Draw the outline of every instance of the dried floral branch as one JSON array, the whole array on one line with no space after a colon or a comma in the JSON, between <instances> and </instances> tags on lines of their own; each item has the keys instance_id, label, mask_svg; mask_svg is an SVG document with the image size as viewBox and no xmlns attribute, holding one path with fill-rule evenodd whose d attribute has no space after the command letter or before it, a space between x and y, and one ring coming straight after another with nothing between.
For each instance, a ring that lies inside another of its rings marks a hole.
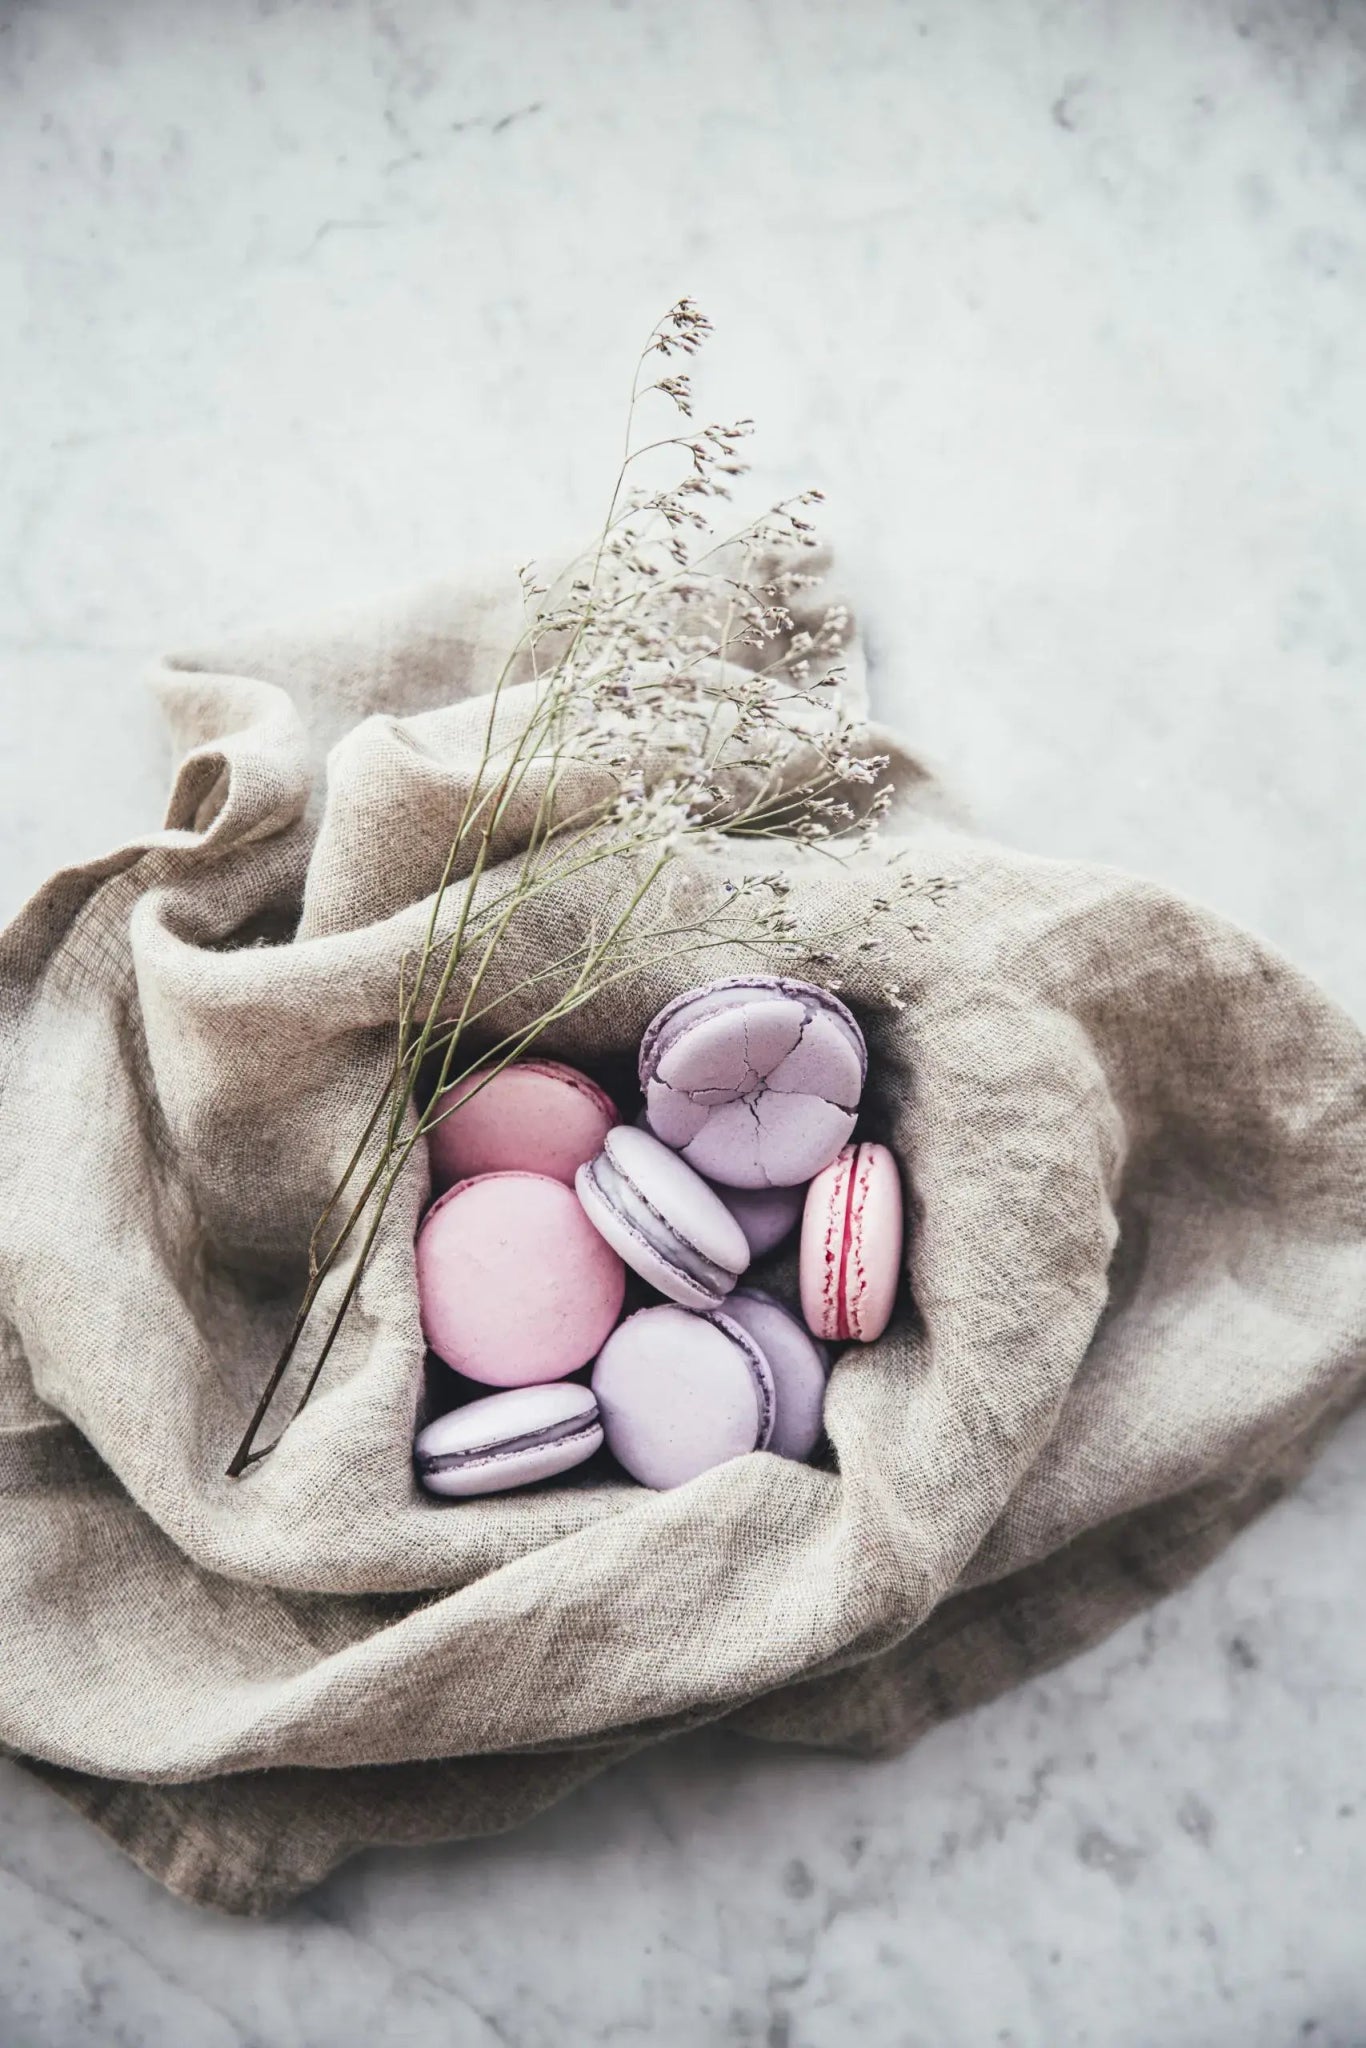
<instances>
[{"instance_id":1,"label":"dried floral branch","mask_svg":"<svg viewBox=\"0 0 1366 2048\"><path fill-rule=\"evenodd\" d=\"M875 962L891 932L927 936L912 906L937 908L951 883L940 876L925 882L879 862L878 887L842 956L816 952L788 905L794 861L852 859L868 851L893 798L886 766L841 707L839 657L849 634L848 614L832 605L813 626L797 620L820 576L799 566L817 541L809 514L821 493L807 490L718 539L711 516L747 468L740 453L753 422L694 424L691 374L673 367L654 377L655 361L694 357L712 331L705 315L685 298L654 328L635 366L621 458L600 529L588 549L546 583L529 563L519 571L525 624L489 694L478 755L416 949L399 964L393 1065L308 1243L307 1284L283 1347L228 1471L236 1477L275 1447L255 1444L333 1273L349 1251L352 1261L288 1420L307 1406L358 1292L394 1192L426 1134L553 1028L656 961L742 947L770 966L793 957L836 977L848 961ZM577 901L576 888L590 874L609 877L612 909L530 970L502 978L529 913ZM683 428L637 440L637 416L647 398L672 403ZM533 813L514 857L499 850L514 806ZM636 484L636 473L673 455L680 468L672 483ZM740 852L771 843L778 865L755 874ZM677 904L673 874L685 876L689 901ZM892 983L882 991L894 1007L905 998Z\"/></svg>"}]
</instances>

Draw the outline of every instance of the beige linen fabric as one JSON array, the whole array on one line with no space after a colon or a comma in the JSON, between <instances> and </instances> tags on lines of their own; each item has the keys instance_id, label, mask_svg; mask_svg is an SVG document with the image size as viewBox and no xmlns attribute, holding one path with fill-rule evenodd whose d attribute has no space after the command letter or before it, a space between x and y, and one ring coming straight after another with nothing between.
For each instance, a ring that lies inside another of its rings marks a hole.
<instances>
[{"instance_id":1,"label":"beige linen fabric","mask_svg":"<svg viewBox=\"0 0 1366 2048\"><path fill-rule=\"evenodd\" d=\"M829 1467L751 1456L662 1496L593 1476L536 1493L438 1506L414 1487L409 1452L423 1374L411 1246L426 1183L411 1173L316 1397L273 1456L236 1483L223 1474L297 1296L302 1248L384 1071L400 955L419 934L477 752L485 691L515 630L516 586L429 591L329 632L266 636L167 664L158 682L184 755L165 830L49 882L0 940L0 1739L174 1890L237 1911L268 1909L360 1847L504 1829L645 1742L717 1718L760 1738L885 1750L1077 1650L1194 1571L1289 1481L1360 1390L1366 1325L1366 1058L1354 1026L1266 946L1141 880L992 846L938 820L924 771L888 736L899 793L888 844L912 841L915 866L958 881L930 944L903 944L904 1011L849 981L872 1048L865 1126L900 1152L909 1192L908 1297L885 1340L841 1356L828 1395ZM723 954L707 969L668 960L565 1025L548 1048L570 1059L625 1062L654 1010L682 985L740 964ZM791 899L814 951L860 925L878 873L803 867ZM503 973L599 907L581 893L523 935Z\"/></svg>"}]
</instances>

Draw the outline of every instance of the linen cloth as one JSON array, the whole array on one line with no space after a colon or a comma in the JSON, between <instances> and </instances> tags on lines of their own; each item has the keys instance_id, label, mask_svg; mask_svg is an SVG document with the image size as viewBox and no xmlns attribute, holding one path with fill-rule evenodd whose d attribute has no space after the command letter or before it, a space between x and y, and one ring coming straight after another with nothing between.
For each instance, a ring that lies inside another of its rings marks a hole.
<instances>
[{"instance_id":1,"label":"linen cloth","mask_svg":"<svg viewBox=\"0 0 1366 2048\"><path fill-rule=\"evenodd\" d=\"M826 1407L832 1456L812 1467L757 1454L658 1495L589 1469L570 1484L442 1505L415 1486L410 1449L424 1381L411 1248L427 1185L416 1163L396 1195L361 1290L311 1407L240 1482L223 1474L298 1300L305 1243L388 1067L400 956L418 943L483 733L483 698L520 623L514 581L424 591L322 630L264 634L167 661L156 680L183 756L164 829L50 880L0 940L0 1740L176 1892L233 1911L269 1910L366 1844L476 1835L512 1826L639 1746L710 1720L762 1739L883 1752L1075 1652L1193 1573L1288 1483L1360 1393L1366 1357L1366 1057L1354 1025L1268 946L1141 879L995 846L947 821L926 771L893 735L874 733L898 789L885 847L956 883L925 944L906 937L894 965L907 1007L887 1004L872 969L845 980L872 1056L862 1128L899 1152L909 1201L905 1291L888 1335L838 1357ZM537 1047L621 1074L653 1012L683 986L754 962L724 954L709 965L663 958ZM862 928L879 865L798 862L790 904L815 954ZM507 987L542 945L607 906L611 880L552 903L499 963ZM791 1286L791 1252L772 1262L773 1285Z\"/></svg>"}]
</instances>

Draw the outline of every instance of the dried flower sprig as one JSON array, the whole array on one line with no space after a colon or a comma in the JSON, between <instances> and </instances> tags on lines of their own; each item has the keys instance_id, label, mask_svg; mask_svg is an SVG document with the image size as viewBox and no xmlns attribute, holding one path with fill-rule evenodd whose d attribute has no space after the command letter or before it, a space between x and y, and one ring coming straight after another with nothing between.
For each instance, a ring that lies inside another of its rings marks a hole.
<instances>
[{"instance_id":1,"label":"dried flower sprig","mask_svg":"<svg viewBox=\"0 0 1366 2048\"><path fill-rule=\"evenodd\" d=\"M817 538L808 513L822 494L806 490L718 539L712 513L747 467L739 453L752 421L694 427L691 376L676 370L647 382L653 358L693 357L712 331L705 315L685 298L652 331L636 367L618 476L594 545L547 583L528 564L520 573L525 625L489 696L477 765L463 801L417 951L400 963L394 1055L384 1085L308 1244L308 1280L289 1334L228 1471L236 1477L275 1447L254 1445L331 1275L348 1254L351 1266L289 1420L308 1403L359 1288L395 1187L427 1133L457 1108L450 1091L481 1069L473 1094L557 1024L656 962L742 946L772 965L796 958L821 968L834 988L847 965L875 963L892 931L927 936L912 905L939 906L947 879L920 880L889 864L844 956L815 952L788 905L795 860L856 858L869 849L892 800L886 765L841 706L839 660L850 626L840 606L803 625L793 611L822 579L800 565ZM683 430L637 440L639 407L654 393L673 404ZM528 957L517 937L554 929L533 970L507 977L506 961ZM659 486L634 481L646 461L674 460L678 473ZM611 909L588 912L575 885L591 877L611 884L593 896ZM771 846L777 864L758 869L743 845ZM889 983L885 1000L900 1007L904 993Z\"/></svg>"}]
</instances>

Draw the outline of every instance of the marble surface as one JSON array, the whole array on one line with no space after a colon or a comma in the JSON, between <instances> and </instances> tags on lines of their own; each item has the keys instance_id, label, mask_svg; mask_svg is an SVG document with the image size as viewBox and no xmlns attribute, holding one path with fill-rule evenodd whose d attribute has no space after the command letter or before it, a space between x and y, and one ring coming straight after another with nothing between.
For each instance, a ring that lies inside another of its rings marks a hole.
<instances>
[{"instance_id":1,"label":"marble surface","mask_svg":"<svg viewBox=\"0 0 1366 2048\"><path fill-rule=\"evenodd\" d=\"M599 502L635 340L679 291L698 296L719 325L705 386L714 410L757 412L764 489L821 481L869 632L877 705L925 744L994 835L1145 869L1258 928L1366 1017L1361 760L1366 734L1366 354L1366 12L1324 0L1148 0L1141 6L935 0L697 0L695 5L236 0L9 1L0 29L0 910L49 871L155 819L167 765L139 672L151 653L251 619L317 609L496 550L522 556L582 527ZM350 2043L732 2042L770 2048L1358 2047L1366 2038L1360 1902L1366 1881L1366 1425L1357 1421L1309 1480L1193 1588L1076 1664L878 1766L749 1750L715 1735L638 1762L501 1844L363 1858L274 1925L224 1923L171 1901L17 1770L0 1769L0 2040L6 2048L347 2048Z\"/></svg>"}]
</instances>

